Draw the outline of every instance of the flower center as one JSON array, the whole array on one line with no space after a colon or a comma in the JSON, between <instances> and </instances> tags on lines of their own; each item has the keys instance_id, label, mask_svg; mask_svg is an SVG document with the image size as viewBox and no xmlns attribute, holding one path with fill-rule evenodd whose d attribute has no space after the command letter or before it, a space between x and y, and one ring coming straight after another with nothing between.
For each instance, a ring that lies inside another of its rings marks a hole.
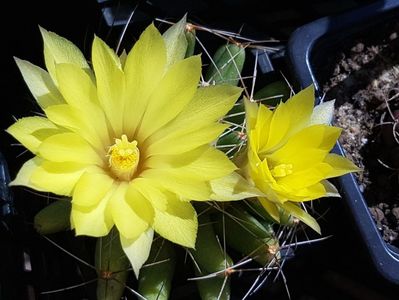
<instances>
[{"instance_id":1,"label":"flower center","mask_svg":"<svg viewBox=\"0 0 399 300\"><path fill-rule=\"evenodd\" d=\"M121 139L115 139L115 144L111 146L108 152L109 164L111 170L115 176L119 179L127 181L131 180L137 168L139 161L140 154L139 150L137 146L137 141L133 140L132 142L129 142L127 137L125 134L121 136Z\"/></svg>"},{"instance_id":2,"label":"flower center","mask_svg":"<svg viewBox=\"0 0 399 300\"><path fill-rule=\"evenodd\" d=\"M293 167L293 165L291 164L279 164L271 170L271 173L273 177L284 177L293 173L292 169Z\"/></svg>"}]
</instances>

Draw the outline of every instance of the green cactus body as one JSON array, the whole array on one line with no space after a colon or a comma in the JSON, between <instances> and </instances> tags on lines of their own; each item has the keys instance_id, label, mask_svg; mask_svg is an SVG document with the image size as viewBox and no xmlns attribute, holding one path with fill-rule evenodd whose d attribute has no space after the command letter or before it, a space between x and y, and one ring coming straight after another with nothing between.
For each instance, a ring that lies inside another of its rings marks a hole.
<instances>
[{"instance_id":1,"label":"green cactus body","mask_svg":"<svg viewBox=\"0 0 399 300\"><path fill-rule=\"evenodd\" d=\"M216 52L213 58L213 63L209 67L207 71L205 76L205 80L217 84L222 84L237 85L239 81L240 75L244 65L245 59L245 49L241 46L234 44L228 44L219 48Z\"/></svg>"},{"instance_id":2,"label":"green cactus body","mask_svg":"<svg viewBox=\"0 0 399 300\"><path fill-rule=\"evenodd\" d=\"M122 249L118 232L114 227L108 235L97 240L95 256L95 265L98 273L99 279L97 283L97 300L119 300L123 294L124 291L130 265L129 261Z\"/></svg>"},{"instance_id":3,"label":"green cactus body","mask_svg":"<svg viewBox=\"0 0 399 300\"><path fill-rule=\"evenodd\" d=\"M226 243L235 250L247 256L251 257L256 261L263 266L267 265L275 259L279 259L279 245L278 241L274 235L273 229L269 223L262 224L254 217L246 211L239 209L233 209L229 208L225 217L221 214L216 214L213 216L216 222L215 227L219 235L224 235L226 239ZM223 230L223 217L224 219L225 230Z\"/></svg>"},{"instance_id":4,"label":"green cactus body","mask_svg":"<svg viewBox=\"0 0 399 300\"><path fill-rule=\"evenodd\" d=\"M230 300L230 277L214 277L212 278L196 280L196 283L202 300ZM204 276L196 268L195 272L196 276Z\"/></svg>"},{"instance_id":5,"label":"green cactus body","mask_svg":"<svg viewBox=\"0 0 399 300\"><path fill-rule=\"evenodd\" d=\"M263 207L262 205L257 198L253 198L245 200L248 206L249 206L248 211L249 212L253 215L257 217L260 219L270 222L276 222L268 213Z\"/></svg>"},{"instance_id":6,"label":"green cactus body","mask_svg":"<svg viewBox=\"0 0 399 300\"><path fill-rule=\"evenodd\" d=\"M159 238L153 241L150 255L147 261L148 265L143 267L140 272L139 281L138 292L148 300L165 300L169 298L176 261L176 256L174 248L172 244L163 238Z\"/></svg>"},{"instance_id":7,"label":"green cactus body","mask_svg":"<svg viewBox=\"0 0 399 300\"><path fill-rule=\"evenodd\" d=\"M229 256L225 254L218 241L216 235L214 231L212 222L208 214L204 214L199 217L199 226L197 236L196 245L196 249L189 249L196 263L199 267L202 273L207 274L217 272L225 269L233 265L233 262Z\"/></svg>"},{"instance_id":8,"label":"green cactus body","mask_svg":"<svg viewBox=\"0 0 399 300\"><path fill-rule=\"evenodd\" d=\"M243 125L245 121L245 109L244 102L240 100L236 104L228 113L225 118L225 120L238 125Z\"/></svg>"},{"instance_id":9,"label":"green cactus body","mask_svg":"<svg viewBox=\"0 0 399 300\"><path fill-rule=\"evenodd\" d=\"M217 145L233 145L240 144L242 141L242 133L238 131L233 131L227 134L226 134L218 140Z\"/></svg>"},{"instance_id":10,"label":"green cactus body","mask_svg":"<svg viewBox=\"0 0 399 300\"><path fill-rule=\"evenodd\" d=\"M244 107L242 103L233 107L228 113L224 119L233 126L229 128L218 138L216 145L223 151L228 152L231 156L236 155L239 150L244 146L247 141L247 137L245 131L242 129L245 124L245 111ZM236 125L234 128L234 123Z\"/></svg>"},{"instance_id":11,"label":"green cactus body","mask_svg":"<svg viewBox=\"0 0 399 300\"><path fill-rule=\"evenodd\" d=\"M245 48L237 44L229 44L220 46L213 57L213 61L209 66L204 78L211 84L220 84L237 85L240 79L239 78L245 62ZM242 143L242 133L237 131L226 133L218 140L217 144L218 146L225 145L237 145ZM239 125L244 124L244 115L245 109L243 105L244 104L233 107L227 115L232 115L225 118L228 122ZM235 154L235 150L234 152L230 154Z\"/></svg>"},{"instance_id":12,"label":"green cactus body","mask_svg":"<svg viewBox=\"0 0 399 300\"><path fill-rule=\"evenodd\" d=\"M41 234L51 234L70 229L70 223L71 203L69 199L61 199L52 203L44 208L35 215L34 220L34 226L37 231Z\"/></svg>"},{"instance_id":13,"label":"green cactus body","mask_svg":"<svg viewBox=\"0 0 399 300\"><path fill-rule=\"evenodd\" d=\"M194 28L192 28L192 25L188 23L187 22L186 27L185 35L187 42L187 48L185 56L186 58L192 56L194 53L196 41L196 32Z\"/></svg>"},{"instance_id":14,"label":"green cactus body","mask_svg":"<svg viewBox=\"0 0 399 300\"><path fill-rule=\"evenodd\" d=\"M272 224L267 222L263 224L260 222L253 216L248 212L241 206L232 206L228 208L228 212L236 221L243 226L240 227L245 227L245 230L249 231L249 234L252 234L258 238L267 239L274 235L274 230L273 232ZM234 219L233 222L237 223Z\"/></svg>"},{"instance_id":15,"label":"green cactus body","mask_svg":"<svg viewBox=\"0 0 399 300\"><path fill-rule=\"evenodd\" d=\"M262 102L263 104L267 105L274 106L278 105L281 101L286 101L290 96L291 91L290 88L286 82L282 81L277 81L269 84L265 86L257 92L255 93L254 98L255 99Z\"/></svg>"},{"instance_id":16,"label":"green cactus body","mask_svg":"<svg viewBox=\"0 0 399 300\"><path fill-rule=\"evenodd\" d=\"M289 226L293 226L297 225L299 221L298 219L294 217L285 210L283 209L281 209L279 210L280 214L280 224L282 225Z\"/></svg>"},{"instance_id":17,"label":"green cactus body","mask_svg":"<svg viewBox=\"0 0 399 300\"><path fill-rule=\"evenodd\" d=\"M196 281L200 293L201 299L205 300L212 299L230 299L230 284L228 268L233 265L233 261L222 248L216 236L211 219L208 214L204 213L199 218L199 224L196 243L196 249L191 249L189 250L194 260L195 275L202 276L225 270L227 270L214 277L207 279L200 279Z\"/></svg>"}]
</instances>

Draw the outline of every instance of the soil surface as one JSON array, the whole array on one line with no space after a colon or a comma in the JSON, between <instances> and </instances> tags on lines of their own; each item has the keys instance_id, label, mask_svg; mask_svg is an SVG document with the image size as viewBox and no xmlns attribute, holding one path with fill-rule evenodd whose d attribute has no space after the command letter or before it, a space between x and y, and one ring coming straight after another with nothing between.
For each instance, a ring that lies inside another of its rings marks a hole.
<instances>
[{"instance_id":1,"label":"soil surface","mask_svg":"<svg viewBox=\"0 0 399 300\"><path fill-rule=\"evenodd\" d=\"M336 99L335 125L344 128L340 141L348 157L364 171L355 174L360 189L364 194L371 213L385 241L399 247L399 101L399 23L383 27L385 34L381 34L381 29L378 36L359 37L348 50L339 54L332 76L322 89L326 92L325 99Z\"/></svg>"}]
</instances>

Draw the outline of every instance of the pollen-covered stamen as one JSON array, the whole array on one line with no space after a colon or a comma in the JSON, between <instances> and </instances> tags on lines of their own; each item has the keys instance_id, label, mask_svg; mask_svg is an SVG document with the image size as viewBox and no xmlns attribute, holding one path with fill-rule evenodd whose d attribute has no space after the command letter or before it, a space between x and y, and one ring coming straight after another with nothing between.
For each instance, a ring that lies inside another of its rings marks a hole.
<instances>
[{"instance_id":1,"label":"pollen-covered stamen","mask_svg":"<svg viewBox=\"0 0 399 300\"><path fill-rule=\"evenodd\" d=\"M293 173L293 165L291 164L279 164L271 170L271 173L273 177L278 177L276 178L283 177L284 177Z\"/></svg>"},{"instance_id":2,"label":"pollen-covered stamen","mask_svg":"<svg viewBox=\"0 0 399 300\"><path fill-rule=\"evenodd\" d=\"M108 152L109 164L110 169L113 173L118 179L127 181L131 180L133 176L136 171L139 162L140 154L139 150L137 146L137 141L134 140L130 143L126 135L122 135L120 139L115 139L115 144L111 146Z\"/></svg>"}]
</instances>

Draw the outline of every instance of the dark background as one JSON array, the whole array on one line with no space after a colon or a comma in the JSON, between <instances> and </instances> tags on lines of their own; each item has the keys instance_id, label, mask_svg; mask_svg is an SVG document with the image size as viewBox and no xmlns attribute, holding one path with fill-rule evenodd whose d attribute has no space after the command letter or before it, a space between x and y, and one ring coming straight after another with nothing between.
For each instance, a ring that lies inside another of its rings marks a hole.
<instances>
[{"instance_id":1,"label":"dark background","mask_svg":"<svg viewBox=\"0 0 399 300\"><path fill-rule=\"evenodd\" d=\"M4 131L13 121L14 116L18 118L30 115L38 110L13 61L13 55L43 67L42 46L38 25L67 38L76 44L85 53L86 57L90 58L90 45L94 33L106 40L113 48L123 27L119 26L135 6L136 1L104 1L100 3L93 0L81 1L45 1L9 2L2 4L1 67L2 74L0 84L2 106L1 117L0 150L7 160L12 179L29 154L20 155L24 150L19 146L10 146L14 141ZM334 234L329 240L308 246L300 246L295 253L295 258L288 261L284 270L292 299L399 299L399 290L379 276L374 270L341 201L326 199L319 204L320 211L326 213L320 222L324 235ZM238 31L241 27L243 35L261 39L277 38L282 49L295 28L321 17L349 10L373 1L349 1L341 0L319 1L303 0L293 4L286 1L237 0L213 1L153 0L152 4L142 1L125 38L128 43L136 38L138 34L155 17L176 20L188 11L188 19L210 27ZM18 215L8 221L13 231L1 230L0 245L1 299L30 299L27 286L31 285L32 291L52 289L79 283L78 278L93 278L93 272L77 266L69 270L74 261L44 240L36 235L28 223L34 213L45 204L43 199L25 191L14 190ZM251 299L288 299L282 280L278 280L274 284L270 283L266 288ZM50 296L41 296L40 299L90 299L94 296L86 287L73 292L68 291ZM74 243L74 237L54 235L53 239L70 246L73 253L86 253L85 249L91 247L90 243ZM190 285L177 288L173 295L174 299L195 298L194 294L190 294ZM283 56L273 62L277 70L282 70L289 79L294 80L289 72L289 66ZM235 279L233 287L238 292L254 278L241 276ZM22 250L31 256L32 272L26 272L22 270ZM116 17L113 28L107 25L102 14L102 8Z\"/></svg>"}]
</instances>

